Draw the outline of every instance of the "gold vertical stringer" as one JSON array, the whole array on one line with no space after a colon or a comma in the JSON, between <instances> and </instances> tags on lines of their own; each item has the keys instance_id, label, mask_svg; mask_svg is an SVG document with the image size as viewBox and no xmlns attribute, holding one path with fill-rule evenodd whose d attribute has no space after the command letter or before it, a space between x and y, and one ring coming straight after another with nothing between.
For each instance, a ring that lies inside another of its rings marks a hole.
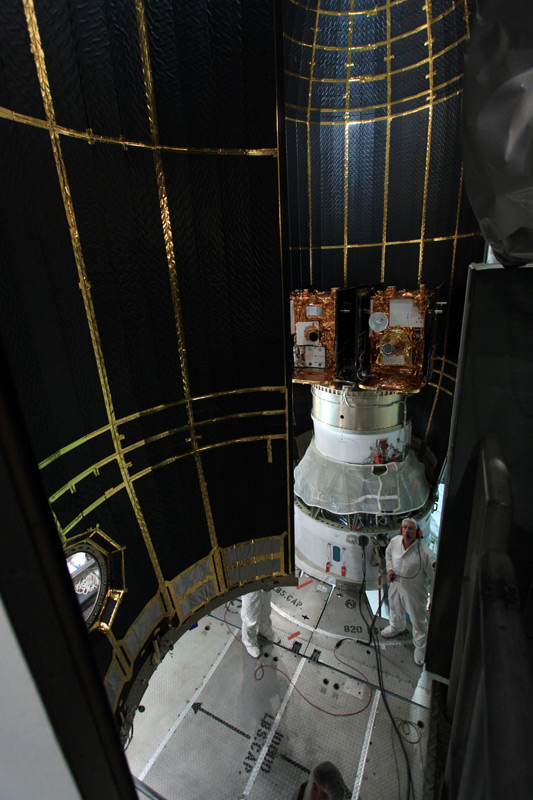
<instances>
[{"instance_id":1,"label":"gold vertical stringer","mask_svg":"<svg viewBox=\"0 0 533 800\"><path fill-rule=\"evenodd\" d=\"M424 241L426 221L427 205L427 197L429 177L432 133L432 124L434 97L433 45L431 0L427 0L423 8L426 12L428 59L429 75L428 73L429 87L428 127L423 199L420 245L419 252L418 283L420 286L422 282L422 275L424 248Z\"/></svg>"},{"instance_id":2,"label":"gold vertical stringer","mask_svg":"<svg viewBox=\"0 0 533 800\"><path fill-rule=\"evenodd\" d=\"M349 137L350 97L351 59L351 50L353 38L353 23L354 0L350 0L350 9L348 39L348 48L347 52L348 62L346 66L347 71L346 76L346 89L344 119L344 215L343 268L344 288L348 283L348 267L347 263L348 247L348 218L349 196Z\"/></svg>"},{"instance_id":3,"label":"gold vertical stringer","mask_svg":"<svg viewBox=\"0 0 533 800\"><path fill-rule=\"evenodd\" d=\"M386 129L385 157L384 180L383 205L382 244L380 281L383 283L385 279L386 253L387 243L388 204L390 161L391 119L392 111L391 96L391 75L392 63L391 40L391 19L390 0L387 0L386 7L386 21L387 53L386 57L387 67L387 106Z\"/></svg>"},{"instance_id":4,"label":"gold vertical stringer","mask_svg":"<svg viewBox=\"0 0 533 800\"><path fill-rule=\"evenodd\" d=\"M174 314L180 363L192 452L197 472L208 528L219 591L224 591L228 585L225 575L220 549L218 542L204 473L198 446L198 438L195 427L188 373L179 288L174 247L167 192L159 142L154 94L143 0L135 0L139 33L139 40L148 113L158 193Z\"/></svg>"},{"instance_id":5,"label":"gold vertical stringer","mask_svg":"<svg viewBox=\"0 0 533 800\"><path fill-rule=\"evenodd\" d=\"M315 25L313 31L313 40L311 52L311 58L309 80L308 98L306 115L307 159L307 180L308 202L308 229L309 251L309 281L311 288L313 285L313 233L312 210L311 168L311 141L310 136L311 126L310 119L311 115L313 80L317 34L319 29L320 0L318 0L315 19Z\"/></svg>"},{"instance_id":6,"label":"gold vertical stringer","mask_svg":"<svg viewBox=\"0 0 533 800\"><path fill-rule=\"evenodd\" d=\"M282 223L281 177L280 172L280 160L279 156L280 150L279 142L280 136L280 117L279 98L276 97L276 121L277 155L278 194L280 251L281 281L283 304L285 301L286 283L284 254L285 250L284 230ZM287 483L286 487L287 509L287 516L289 531L293 515L293 508L291 502L291 465L289 441L289 388L286 382L283 388L284 402L285 436L285 452ZM284 546L280 544L282 556L282 569L285 574L285 555ZM289 563L292 563L291 540L289 535L288 540L288 553ZM284 352L284 374L287 375L287 359L286 352ZM225 558L224 563L227 571L227 566Z\"/></svg>"},{"instance_id":7,"label":"gold vertical stringer","mask_svg":"<svg viewBox=\"0 0 533 800\"><path fill-rule=\"evenodd\" d=\"M287 539L288 544L287 548L289 564L292 564L292 540L289 534L291 530L291 525L294 526L294 501L291 505L291 483L293 471L293 465L290 461L289 438L289 387L286 386L284 391L285 407L285 424L286 446L287 491L288 514L287 515L288 524ZM285 552L283 544L284 534L281 541L280 546L282 556L281 565L282 571L286 574Z\"/></svg>"},{"instance_id":8,"label":"gold vertical stringer","mask_svg":"<svg viewBox=\"0 0 533 800\"><path fill-rule=\"evenodd\" d=\"M128 468L121 444L121 440L115 415L92 298L90 284L88 279L65 165L61 148L60 138L56 125L55 113L47 73L45 59L33 0L23 0L31 47L34 58L55 161L76 264L79 278L79 285L82 295L109 425L118 465L158 582L163 583L163 575L129 474Z\"/></svg>"},{"instance_id":9,"label":"gold vertical stringer","mask_svg":"<svg viewBox=\"0 0 533 800\"><path fill-rule=\"evenodd\" d=\"M449 330L452 293L456 261L456 256L461 205L463 189L463 166L461 165L459 184L459 189L456 218L455 231L452 259L452 266L448 293L447 314L443 346L443 351L441 365L441 369L433 402L427 425L423 443L424 447L426 446L442 382L444 375L448 334Z\"/></svg>"},{"instance_id":10,"label":"gold vertical stringer","mask_svg":"<svg viewBox=\"0 0 533 800\"><path fill-rule=\"evenodd\" d=\"M470 22L469 17L468 0L463 0L464 4L464 15L466 30L466 39L468 40L470 37Z\"/></svg>"}]
</instances>

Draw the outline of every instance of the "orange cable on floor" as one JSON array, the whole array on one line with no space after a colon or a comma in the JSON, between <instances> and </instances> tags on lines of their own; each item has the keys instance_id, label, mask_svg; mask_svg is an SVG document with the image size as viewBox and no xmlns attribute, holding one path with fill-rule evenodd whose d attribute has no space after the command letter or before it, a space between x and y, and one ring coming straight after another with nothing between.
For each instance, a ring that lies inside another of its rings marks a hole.
<instances>
[{"instance_id":1,"label":"orange cable on floor","mask_svg":"<svg viewBox=\"0 0 533 800\"><path fill-rule=\"evenodd\" d=\"M365 705L360 709L353 712L339 713L329 711L313 703L301 693L289 676L279 668L271 665L260 662L254 671L254 679L260 681L263 677L265 668L271 669L277 671L285 677L304 701L316 709L328 715L336 717L345 717L354 716L363 712L369 705L372 699L373 691L369 681L360 670L345 662L338 658L335 653L336 658L342 663L358 672L366 682L369 689L369 696ZM224 621L231 635L244 647L244 643L232 631L227 621L226 616L229 606L225 605ZM256 677L258 672L261 672L260 677Z\"/></svg>"}]
</instances>

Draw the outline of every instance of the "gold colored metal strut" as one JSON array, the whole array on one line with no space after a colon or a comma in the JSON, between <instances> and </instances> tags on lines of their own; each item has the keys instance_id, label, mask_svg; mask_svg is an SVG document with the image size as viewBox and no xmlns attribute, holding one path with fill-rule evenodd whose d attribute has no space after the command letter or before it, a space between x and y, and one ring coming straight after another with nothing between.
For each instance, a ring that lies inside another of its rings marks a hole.
<instances>
[{"instance_id":1,"label":"gold colored metal strut","mask_svg":"<svg viewBox=\"0 0 533 800\"><path fill-rule=\"evenodd\" d=\"M308 83L308 98L306 114L307 150L307 181L308 203L308 226L309 248L309 280L311 287L313 284L313 228L312 205L311 172L311 149L310 126L311 104L312 96L313 76L315 64L315 52L318 29L318 23L320 11L320 0L318 0L314 26L313 27L313 42L311 56L310 73Z\"/></svg>"},{"instance_id":2,"label":"gold colored metal strut","mask_svg":"<svg viewBox=\"0 0 533 800\"><path fill-rule=\"evenodd\" d=\"M38 24L33 0L23 0L31 47L35 62L54 157L75 260L78 272L79 282L92 342L101 388L118 465L155 573L159 582L163 582L163 576L138 499L134 490L122 448L107 375L91 291L83 255L77 223L59 136Z\"/></svg>"},{"instance_id":3,"label":"gold colored metal strut","mask_svg":"<svg viewBox=\"0 0 533 800\"><path fill-rule=\"evenodd\" d=\"M418 284L422 285L422 276L425 232L427 208L427 195L428 191L432 133L434 94L433 48L431 0L426 0L425 6L423 7L426 13L427 27L427 43L429 58L429 71L427 76L429 83L429 103L426 154L424 181L420 244L419 253L418 280Z\"/></svg>"},{"instance_id":4,"label":"gold colored metal strut","mask_svg":"<svg viewBox=\"0 0 533 800\"><path fill-rule=\"evenodd\" d=\"M391 124L392 120L391 111L392 113L391 101L392 97L391 76L391 61L392 57L391 38L391 21L390 2L387 2L387 19L386 23L387 39L387 106L386 129L385 157L384 180L383 209L382 238L380 282L385 282L386 251L387 245L388 200L389 186Z\"/></svg>"},{"instance_id":5,"label":"gold colored metal strut","mask_svg":"<svg viewBox=\"0 0 533 800\"><path fill-rule=\"evenodd\" d=\"M344 209L343 232L344 237L343 244L343 284L345 288L348 284L348 266L347 262L348 252L348 223L349 189L349 124L350 92L351 62L348 62L347 69L345 96L344 125ZM353 16L350 16L349 21L348 38L349 46L351 47L353 36L353 29L354 23ZM350 0L350 11L353 11L354 1Z\"/></svg>"}]
</instances>

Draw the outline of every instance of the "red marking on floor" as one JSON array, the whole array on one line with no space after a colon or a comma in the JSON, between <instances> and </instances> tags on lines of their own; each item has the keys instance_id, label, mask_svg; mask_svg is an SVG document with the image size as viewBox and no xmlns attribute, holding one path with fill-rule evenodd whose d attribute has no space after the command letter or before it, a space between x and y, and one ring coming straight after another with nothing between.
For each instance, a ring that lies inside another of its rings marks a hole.
<instances>
[{"instance_id":1,"label":"red marking on floor","mask_svg":"<svg viewBox=\"0 0 533 800\"><path fill-rule=\"evenodd\" d=\"M289 641L290 640L300 635L300 633L299 631L289 636L288 637Z\"/></svg>"},{"instance_id":2,"label":"red marking on floor","mask_svg":"<svg viewBox=\"0 0 533 800\"><path fill-rule=\"evenodd\" d=\"M303 587L308 585L312 583L313 582L311 579L306 582L298 586L297 589L303 588Z\"/></svg>"}]
</instances>

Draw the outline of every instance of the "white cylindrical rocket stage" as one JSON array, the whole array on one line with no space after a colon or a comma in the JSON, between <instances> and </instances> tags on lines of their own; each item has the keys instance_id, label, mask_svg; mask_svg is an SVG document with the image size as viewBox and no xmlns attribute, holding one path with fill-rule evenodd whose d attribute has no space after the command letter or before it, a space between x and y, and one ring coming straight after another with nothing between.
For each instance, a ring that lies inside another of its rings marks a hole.
<instances>
[{"instance_id":1,"label":"white cylindrical rocket stage","mask_svg":"<svg viewBox=\"0 0 533 800\"><path fill-rule=\"evenodd\" d=\"M304 456L295 469L295 529L296 565L305 572L327 582L346 585L365 582L368 588L376 587L383 562L383 554L390 537L398 533L402 521L407 515L417 519L422 530L431 513L433 502L423 466L411 448L411 426L407 413L406 396L390 392L355 391L316 385L312 387L313 402L312 413L314 436Z\"/></svg>"}]
</instances>

